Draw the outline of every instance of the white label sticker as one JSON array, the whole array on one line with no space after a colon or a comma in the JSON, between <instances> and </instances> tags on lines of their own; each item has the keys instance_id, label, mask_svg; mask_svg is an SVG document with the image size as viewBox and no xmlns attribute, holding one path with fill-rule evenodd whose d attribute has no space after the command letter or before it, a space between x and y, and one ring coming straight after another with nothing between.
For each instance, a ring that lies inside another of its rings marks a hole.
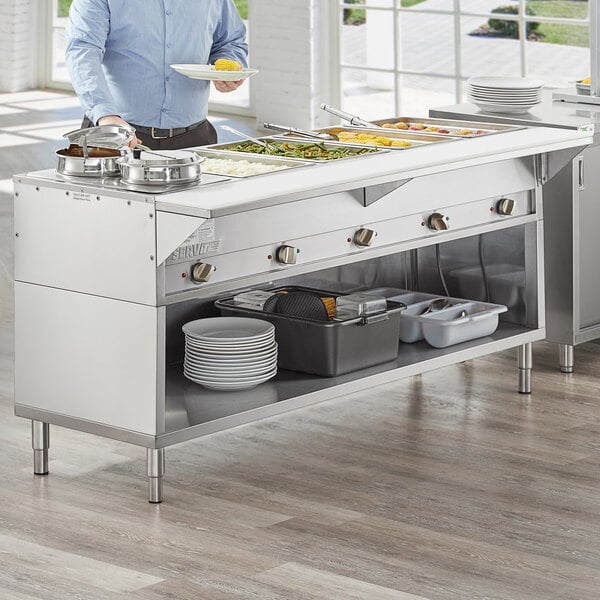
<instances>
[{"instance_id":1,"label":"white label sticker","mask_svg":"<svg viewBox=\"0 0 600 600\"><path fill-rule=\"evenodd\" d=\"M73 192L73 196L74 200L81 201L85 201L89 202L92 198L91 194L83 192Z\"/></svg>"},{"instance_id":2,"label":"white label sticker","mask_svg":"<svg viewBox=\"0 0 600 600\"><path fill-rule=\"evenodd\" d=\"M222 240L216 240L216 232L215 221L211 219L207 221L200 227L171 255L167 261L168 265L200 257L207 254L217 253L221 246Z\"/></svg>"},{"instance_id":3,"label":"white label sticker","mask_svg":"<svg viewBox=\"0 0 600 600\"><path fill-rule=\"evenodd\" d=\"M214 241L216 236L215 231L215 221L211 219L212 220L208 220L194 232L186 242L193 243L201 243L210 242Z\"/></svg>"}]
</instances>

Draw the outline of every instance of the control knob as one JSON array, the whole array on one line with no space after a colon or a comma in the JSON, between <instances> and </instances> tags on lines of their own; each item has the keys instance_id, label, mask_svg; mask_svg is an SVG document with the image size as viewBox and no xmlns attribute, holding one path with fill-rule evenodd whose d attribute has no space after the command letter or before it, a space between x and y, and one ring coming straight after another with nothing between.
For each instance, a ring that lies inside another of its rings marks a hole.
<instances>
[{"instance_id":1,"label":"control knob","mask_svg":"<svg viewBox=\"0 0 600 600\"><path fill-rule=\"evenodd\" d=\"M515 200L508 198L502 198L497 202L496 207L496 212L500 215L509 216L513 214L515 206Z\"/></svg>"},{"instance_id":2,"label":"control knob","mask_svg":"<svg viewBox=\"0 0 600 600\"><path fill-rule=\"evenodd\" d=\"M377 234L374 230L367 228L361 228L356 231L354 238L354 244L359 247L367 247L371 246L374 238Z\"/></svg>"},{"instance_id":3,"label":"control knob","mask_svg":"<svg viewBox=\"0 0 600 600\"><path fill-rule=\"evenodd\" d=\"M212 275L215 270L214 266L208 263L199 262L193 265L191 269L191 278L193 282L200 283L208 282Z\"/></svg>"},{"instance_id":4,"label":"control knob","mask_svg":"<svg viewBox=\"0 0 600 600\"><path fill-rule=\"evenodd\" d=\"M444 231L450 229L445 218L441 213L435 212L430 215L428 219L427 224L430 229L434 231Z\"/></svg>"},{"instance_id":5,"label":"control knob","mask_svg":"<svg viewBox=\"0 0 600 600\"><path fill-rule=\"evenodd\" d=\"M286 245L281 245L277 250L276 254L276 258L279 263L291 265L296 263L296 258L299 251L298 249L292 246Z\"/></svg>"}]
</instances>

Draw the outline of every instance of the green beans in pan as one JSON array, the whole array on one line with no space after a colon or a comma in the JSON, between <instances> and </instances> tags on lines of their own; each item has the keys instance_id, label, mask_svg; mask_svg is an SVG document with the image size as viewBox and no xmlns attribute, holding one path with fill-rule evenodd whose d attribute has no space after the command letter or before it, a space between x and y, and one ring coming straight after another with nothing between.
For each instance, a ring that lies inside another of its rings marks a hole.
<instances>
[{"instance_id":1,"label":"green beans in pan","mask_svg":"<svg viewBox=\"0 0 600 600\"><path fill-rule=\"evenodd\" d=\"M359 148L327 146L321 142L317 142L313 144L296 144L285 142L279 142L269 141L267 147L262 146L249 142L237 144L228 148L231 151L244 152L313 160L331 160L345 158L379 151L374 148Z\"/></svg>"}]
</instances>

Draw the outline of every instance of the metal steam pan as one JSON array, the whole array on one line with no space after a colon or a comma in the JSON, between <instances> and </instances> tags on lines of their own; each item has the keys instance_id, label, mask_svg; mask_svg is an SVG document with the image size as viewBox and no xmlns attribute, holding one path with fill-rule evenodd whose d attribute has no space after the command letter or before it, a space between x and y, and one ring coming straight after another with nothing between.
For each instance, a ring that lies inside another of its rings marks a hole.
<instances>
[{"instance_id":1,"label":"metal steam pan","mask_svg":"<svg viewBox=\"0 0 600 600\"><path fill-rule=\"evenodd\" d=\"M306 161L299 159L286 158L261 155L250 155L249 153L233 152L202 147L194 150L196 154L204 158L225 159L239 162L246 161L263 165L273 165L287 168L281 170L287 170L291 168L295 168L314 165L314 161ZM228 177L241 178L255 177L280 172L278 171L270 171L263 173L249 174L245 175L220 172L218 169L212 170L206 167L204 162L202 168L202 173L210 173L218 175L224 175Z\"/></svg>"},{"instance_id":2,"label":"metal steam pan","mask_svg":"<svg viewBox=\"0 0 600 600\"><path fill-rule=\"evenodd\" d=\"M360 142L361 146L383 148L387 150L406 150L429 145L433 143L457 141L458 137L445 135L425 134L412 131L400 131L392 129L369 128L357 126L332 126L316 130L316 133L325 133L339 139L339 135L343 132L359 135L367 135L394 140L401 140L410 143L406 146L389 146L377 143L372 144L368 143ZM348 142L341 140L337 143L351 144L356 145L353 141Z\"/></svg>"},{"instance_id":3,"label":"metal steam pan","mask_svg":"<svg viewBox=\"0 0 600 600\"><path fill-rule=\"evenodd\" d=\"M393 117L374 121L372 122L376 125L381 126L388 124L402 123L410 128L406 130L402 129L398 131L406 131L418 133L425 135L438 135L456 137L462 138L467 137L477 137L509 131L513 131L526 128L518 126L483 122L461 121L450 119L441 119L417 117Z\"/></svg>"},{"instance_id":4,"label":"metal steam pan","mask_svg":"<svg viewBox=\"0 0 600 600\"><path fill-rule=\"evenodd\" d=\"M223 316L240 316L265 320L275 325L275 335L278 345L278 368L328 377L333 377L379 364L395 360L398 354L400 313L407 308L404 303L389 301L387 310L380 313L353 318L343 321L320 321L299 317L243 307L234 304L232 297L214 301ZM296 286L290 286L283 288L276 288L271 291L302 291L320 296L335 297L340 294Z\"/></svg>"},{"instance_id":5,"label":"metal steam pan","mask_svg":"<svg viewBox=\"0 0 600 600\"><path fill-rule=\"evenodd\" d=\"M294 138L289 140L278 136L271 136L269 137L263 137L259 139L275 147L281 147L282 143L291 148L307 148L313 146L317 146L326 150L335 151L340 151L346 155L332 158L306 158L291 156L286 156L278 154L270 155L263 152L250 152L242 150L240 148L257 145L249 141L236 142L232 142L207 146L208 149L223 150L239 153L240 156L245 156L252 157L253 161L256 157L275 156L288 159L291 158L314 162L326 162L332 160L347 160L370 154L385 152L387 149L378 148L361 145L344 144L337 142L303 140Z\"/></svg>"}]
</instances>

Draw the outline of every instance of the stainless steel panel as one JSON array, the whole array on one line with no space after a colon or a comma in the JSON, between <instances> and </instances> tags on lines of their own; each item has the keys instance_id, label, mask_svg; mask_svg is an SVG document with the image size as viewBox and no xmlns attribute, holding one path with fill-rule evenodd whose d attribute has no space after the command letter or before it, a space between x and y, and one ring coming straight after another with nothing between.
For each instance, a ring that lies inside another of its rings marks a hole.
<instances>
[{"instance_id":1,"label":"stainless steel panel","mask_svg":"<svg viewBox=\"0 0 600 600\"><path fill-rule=\"evenodd\" d=\"M28 282L151 305L156 302L156 253L154 208L151 203L95 194L86 188L66 190L16 182L14 211L15 245L15 280Z\"/></svg>"},{"instance_id":2,"label":"stainless steel panel","mask_svg":"<svg viewBox=\"0 0 600 600\"><path fill-rule=\"evenodd\" d=\"M454 230L467 232L469 228L477 225L501 223L506 225L530 214L534 211L528 192L517 192L510 195L516 202L515 212L509 217L498 215L494 209L499 197L450 205L450 198L461 199L461 189L454 196L449 190L446 207L441 209L427 202L440 201L439 197L425 198L423 203L416 203L418 187L405 186L391 193L387 199L363 208L351 198L344 204L344 198L332 197L326 202L329 208L338 208L337 214L321 213L318 230L313 226L301 228L303 220L312 218L313 212L305 210L310 203L298 203L298 217L287 221L296 230L284 229L283 220L279 221L276 217L284 208L290 217L293 206L273 207L281 210L265 209L265 218L257 210L240 218L224 217L215 221L216 240L221 242L218 252L211 252L209 248L212 242L193 244L192 250L183 249L172 256L165 264L165 295L197 289L241 278L248 273L261 273L278 272L296 267L281 265L276 259L278 248L284 243L300 250L296 261L297 265L309 264L318 265L319 261L360 253L366 258L372 251L405 241L426 238L443 240L445 235ZM206 259L217 268L209 283L197 285L190 276L190 270L197 261ZM438 210L442 210L449 228L448 232L433 232L426 225L429 214ZM377 233L371 246L362 248L353 243L356 230L367 226ZM257 233L261 224L267 222L282 223L280 232L273 231L270 243ZM385 208L399 203L405 198L407 215L394 218L385 218L390 212ZM190 257L196 245L201 253L205 245L205 253ZM335 230L335 222L346 227ZM253 239L244 244L246 237L251 235ZM237 219L239 227L233 227ZM324 198L318 199L323 206ZM417 207L422 209L413 213ZM275 237L279 233L282 237Z\"/></svg>"},{"instance_id":3,"label":"stainless steel panel","mask_svg":"<svg viewBox=\"0 0 600 600\"><path fill-rule=\"evenodd\" d=\"M439 242L445 242L462 238L467 234L476 235L504 229L537 221L537 216L532 214L519 217L512 217L480 225L474 225L466 229L452 230L415 239L409 239L392 245L371 247L367 251L361 248L358 252L349 253L339 256L321 259L317 262L312 261L289 266L283 266L277 271L254 273L246 272L241 278L214 283L203 284L199 287L183 290L165 297L159 297L159 303L167 305L194 298L203 298L222 293L264 283L265 279L276 281L299 275L314 273L316 269L326 269L348 265L366 260L384 257L390 254L433 245ZM158 272L164 274L163 269Z\"/></svg>"},{"instance_id":4,"label":"stainless steel panel","mask_svg":"<svg viewBox=\"0 0 600 600\"><path fill-rule=\"evenodd\" d=\"M133 303L109 299L36 285L15 282L15 397L18 404L31 408L144 434L157 434L157 406L164 405L164 386L157 392L157 383L163 379L156 361L164 371L164 346L158 347L164 327L164 310Z\"/></svg>"},{"instance_id":5,"label":"stainless steel panel","mask_svg":"<svg viewBox=\"0 0 600 600\"><path fill-rule=\"evenodd\" d=\"M574 170L573 164L569 163L543 188L544 200L545 255L546 306L548 339L556 343L573 344L575 329L575 303L573 282L576 268L573 255L574 234L573 205L573 197L575 193Z\"/></svg>"},{"instance_id":6,"label":"stainless steel panel","mask_svg":"<svg viewBox=\"0 0 600 600\"><path fill-rule=\"evenodd\" d=\"M578 228L578 234L576 238L577 251L580 267L578 271L579 303L579 330L600 324L600 269L598 263L600 255L600 168L600 146L593 146L586 149L583 154L582 170L579 169L579 164L575 162L575 183L578 188L577 222Z\"/></svg>"},{"instance_id":7,"label":"stainless steel panel","mask_svg":"<svg viewBox=\"0 0 600 600\"><path fill-rule=\"evenodd\" d=\"M434 248L423 248L418 251L418 270L419 290L445 295L444 282L450 296L506 305L510 311L500 318L531 327L544 327L543 286L543 258L537 246L543 243L542 225L539 221L521 226L469 237L443 244L439 247L439 261L441 276L437 266L437 253Z\"/></svg>"}]
</instances>

